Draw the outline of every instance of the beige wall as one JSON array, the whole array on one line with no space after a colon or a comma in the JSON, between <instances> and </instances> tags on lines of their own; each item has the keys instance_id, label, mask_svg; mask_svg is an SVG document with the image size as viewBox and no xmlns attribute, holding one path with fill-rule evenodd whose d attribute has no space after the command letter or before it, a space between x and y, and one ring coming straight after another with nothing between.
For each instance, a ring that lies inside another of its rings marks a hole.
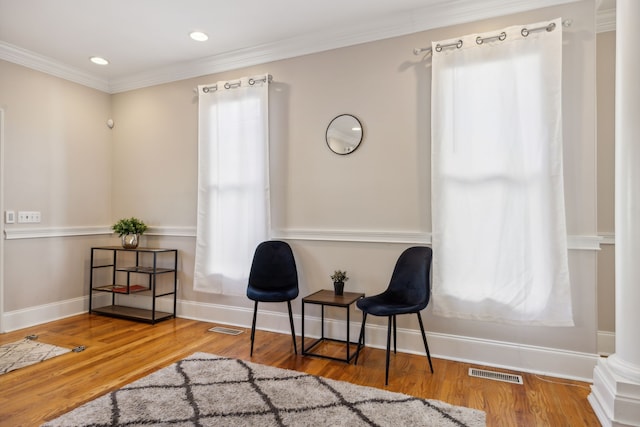
<instances>
[{"instance_id":1,"label":"beige wall","mask_svg":"<svg viewBox=\"0 0 640 427\"><path fill-rule=\"evenodd\" d=\"M607 236L613 236L615 230L614 211L615 123L615 32L604 32L597 35L597 115L598 203L598 233ZM611 332L615 331L615 245L607 243L603 245L598 257L598 330Z\"/></svg>"},{"instance_id":2,"label":"beige wall","mask_svg":"<svg viewBox=\"0 0 640 427\"><path fill-rule=\"evenodd\" d=\"M272 163L276 235L310 234L315 237L347 231L357 237L377 233L404 236L431 232L430 199L430 62L412 54L413 48L458 35L492 30L517 23L539 22L560 16L572 18L574 24L564 33L564 134L568 229L571 235L596 236L595 57L594 10L590 1L419 33L270 63L233 71L117 94L113 96L115 157L113 189L114 216L137 214L155 225L195 227L197 140L197 104L193 90L196 86L243 76L270 73L275 78L271 94ZM596 251L572 250L570 256L576 326L572 328L522 328L438 318L427 312L428 329L433 332L507 341L596 353ZM330 286L329 273L338 268L349 270L348 289L372 294L385 288L397 256L409 243L342 242L296 239L291 241L301 269L301 295ZM349 156L337 156L327 149L323 135L330 120L340 113L353 113L363 121L365 138L358 150ZM251 307L246 299L203 294L192 290L193 239L186 237L170 240L182 248L181 299L239 307ZM401 319L402 326L416 329L415 319ZM149 160L141 163L134 159L143 157Z\"/></svg>"},{"instance_id":3,"label":"beige wall","mask_svg":"<svg viewBox=\"0 0 640 427\"><path fill-rule=\"evenodd\" d=\"M105 123L111 112L111 98L108 94L0 60L0 106L4 111L4 148L3 171L4 209L17 212L21 210L40 211L42 216L41 224L4 224L8 231L18 229L33 231L111 224L112 193L111 189L112 149L110 132ZM101 239L91 236L67 238L35 238L4 241L4 308L5 312L82 297L87 291L87 262L88 246Z\"/></svg>"},{"instance_id":4,"label":"beige wall","mask_svg":"<svg viewBox=\"0 0 640 427\"><path fill-rule=\"evenodd\" d=\"M36 227L93 225L111 221L111 158L112 152L110 131L105 124L111 112L111 97L107 94L7 62L0 61L0 105L5 111L4 184L5 208L17 210L40 210L42 214L42 223Z\"/></svg>"},{"instance_id":5,"label":"beige wall","mask_svg":"<svg viewBox=\"0 0 640 427\"><path fill-rule=\"evenodd\" d=\"M192 288L194 240L192 236L196 221L197 101L193 90L197 85L269 72L274 78L271 95L272 168L275 236L306 233L315 236L350 233L353 240L374 235L398 236L399 243L296 239L291 241L299 263L302 295L330 286L329 273L338 268L349 270L348 289L372 294L385 288L398 255L409 244L407 236L427 234L431 231L430 186L430 60L412 55L413 48L458 35L565 17L573 19L572 27L565 30L563 49L563 82L565 166L568 226L570 235L593 236L597 234L595 134L595 27L593 2L578 3L440 29L132 91L110 96L0 61L0 71L9 73L11 84L3 83L0 104L6 106L7 142L6 164L17 165L5 170L6 208L41 210L49 226L109 224L123 216L136 215L159 230L184 229L183 237L145 235L143 244L180 248L180 298L188 302L246 308L251 306L245 297L226 297L195 292ZM17 310L85 295L88 284L88 244L106 240L97 236L93 242L38 239L5 244L5 258L13 264L5 270L5 310ZM437 318L427 310L427 327L431 332L592 353L596 352L596 252L587 250L571 250L570 258L576 326L572 328L519 327ZM365 138L359 150L348 156L336 156L325 147L324 132L331 118L342 113L353 113L363 121ZM30 252L43 259L49 254L61 266L78 268L64 284L52 268L34 267ZM58 147L42 158L25 195L19 181L33 154L52 147ZM44 107L36 89L24 94L19 87L34 85L55 93ZM401 327L417 329L416 319L401 319ZM34 281L40 293L31 297L24 287ZM116 126L110 132L103 123L112 114ZM43 121L49 124L33 139L31 133ZM16 108L22 109L17 119L9 113ZM62 112L66 121L53 120Z\"/></svg>"}]
</instances>

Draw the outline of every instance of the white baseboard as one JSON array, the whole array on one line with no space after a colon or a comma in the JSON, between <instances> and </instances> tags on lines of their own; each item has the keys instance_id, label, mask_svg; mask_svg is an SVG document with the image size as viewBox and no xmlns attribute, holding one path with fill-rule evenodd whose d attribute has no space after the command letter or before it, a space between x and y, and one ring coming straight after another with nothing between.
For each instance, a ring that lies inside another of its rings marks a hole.
<instances>
[{"instance_id":1,"label":"white baseboard","mask_svg":"<svg viewBox=\"0 0 640 427\"><path fill-rule=\"evenodd\" d=\"M0 332L9 332L53 321L88 312L88 296L66 300L54 303L31 307L24 309L5 312L2 320L2 324L5 329ZM110 294L104 294L102 295L94 295L94 302L99 305L106 305L110 303Z\"/></svg>"},{"instance_id":2,"label":"white baseboard","mask_svg":"<svg viewBox=\"0 0 640 427\"><path fill-rule=\"evenodd\" d=\"M87 312L88 308L88 301L87 297L81 297L54 303L31 307L24 309L7 312L4 313L2 324L4 328L3 332L8 332L60 319Z\"/></svg>"},{"instance_id":3,"label":"white baseboard","mask_svg":"<svg viewBox=\"0 0 640 427\"><path fill-rule=\"evenodd\" d=\"M60 319L87 312L88 308L87 298L77 298L56 303L47 304L9 312L5 312L2 323L4 330L1 332L8 332Z\"/></svg>"},{"instance_id":4,"label":"white baseboard","mask_svg":"<svg viewBox=\"0 0 640 427\"><path fill-rule=\"evenodd\" d=\"M602 426L611 427L625 427L640 426L640 383L622 374L617 366L616 355L609 358L601 358L594 371L594 382L588 400Z\"/></svg>"},{"instance_id":5,"label":"white baseboard","mask_svg":"<svg viewBox=\"0 0 640 427\"><path fill-rule=\"evenodd\" d=\"M432 334L428 334L430 346L436 350L436 357L505 369L587 382L593 382L593 370L599 358L598 354L594 354L557 349L465 337Z\"/></svg>"},{"instance_id":6,"label":"white baseboard","mask_svg":"<svg viewBox=\"0 0 640 427\"><path fill-rule=\"evenodd\" d=\"M600 356L592 354L466 337L427 332L427 337L432 357L506 369L588 382L592 382L594 368ZM250 328L253 308L241 308L187 301L178 301L178 316L186 318L241 327ZM287 312L274 312L259 306L257 329L289 334L289 321ZM426 354L419 330L397 329L398 351L415 354ZM365 333L367 346L377 348L386 348L386 326L368 324ZM346 322L338 320L325 320L325 335L337 339L344 339L346 335ZM305 328L305 337L320 337L320 318L306 315ZM357 341L360 328L360 322L351 322L350 329L351 341ZM297 336L301 334L301 315L294 315L294 322Z\"/></svg>"},{"instance_id":7,"label":"white baseboard","mask_svg":"<svg viewBox=\"0 0 640 427\"><path fill-rule=\"evenodd\" d=\"M432 357L543 375L592 382L594 369L599 355L549 348L532 346L467 337L427 332L427 337ZM3 321L7 332L87 312L88 308L88 298L84 297L5 313ZM178 317L247 328L251 327L253 308L233 307L222 305L179 300L177 304L177 313ZM286 311L273 311L269 308L277 306L263 303L259 308L257 325L258 329L286 334L290 333L288 315ZM400 328L397 332L398 351L424 355L425 351L419 331ZM386 348L386 326L367 324L366 335L366 346L376 348ZM332 338L344 340L346 336L346 320L325 319L325 335ZM307 314L305 324L305 337L320 337L320 317ZM351 321L350 326L351 341L357 341L361 323ZM294 315L294 323L297 335L301 336L301 315ZM600 333L607 340L611 340L611 333Z\"/></svg>"}]
</instances>

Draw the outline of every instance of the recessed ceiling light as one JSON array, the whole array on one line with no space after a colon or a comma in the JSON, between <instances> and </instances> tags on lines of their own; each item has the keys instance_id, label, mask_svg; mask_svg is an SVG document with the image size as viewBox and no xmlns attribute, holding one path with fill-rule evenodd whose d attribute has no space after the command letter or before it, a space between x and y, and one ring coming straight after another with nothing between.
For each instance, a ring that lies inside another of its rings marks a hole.
<instances>
[{"instance_id":1,"label":"recessed ceiling light","mask_svg":"<svg viewBox=\"0 0 640 427\"><path fill-rule=\"evenodd\" d=\"M108 65L109 63L109 61L101 57L95 56L94 56L90 58L90 61L98 65Z\"/></svg>"},{"instance_id":2,"label":"recessed ceiling light","mask_svg":"<svg viewBox=\"0 0 640 427\"><path fill-rule=\"evenodd\" d=\"M193 40L198 41L204 41L208 40L208 35L202 32L198 31L194 31L190 33L190 36Z\"/></svg>"}]
</instances>

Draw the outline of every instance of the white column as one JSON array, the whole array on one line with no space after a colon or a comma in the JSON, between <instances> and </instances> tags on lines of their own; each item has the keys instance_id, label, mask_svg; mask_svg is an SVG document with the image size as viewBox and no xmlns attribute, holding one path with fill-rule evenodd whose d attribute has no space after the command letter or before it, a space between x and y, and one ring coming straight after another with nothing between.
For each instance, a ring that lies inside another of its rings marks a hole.
<instances>
[{"instance_id":1,"label":"white column","mask_svg":"<svg viewBox=\"0 0 640 427\"><path fill-rule=\"evenodd\" d=\"M615 172L615 208L616 260L615 264L616 280L615 286L616 298L616 353L608 358L600 360L594 371L594 383L589 400L601 423L605 426L640 426L640 40L637 36L640 25L640 0L616 0L616 108L615 129L616 133Z\"/></svg>"}]
</instances>

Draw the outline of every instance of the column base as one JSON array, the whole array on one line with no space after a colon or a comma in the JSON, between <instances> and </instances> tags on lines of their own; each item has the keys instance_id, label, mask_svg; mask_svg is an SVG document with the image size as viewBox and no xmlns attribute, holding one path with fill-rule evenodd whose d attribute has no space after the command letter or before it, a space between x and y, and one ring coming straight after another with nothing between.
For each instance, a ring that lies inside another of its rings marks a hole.
<instances>
[{"instance_id":1,"label":"column base","mask_svg":"<svg viewBox=\"0 0 640 427\"><path fill-rule=\"evenodd\" d=\"M640 427L640 383L618 374L612 367L611 361L604 359L599 359L594 371L594 381L591 394L587 397L601 424L607 427Z\"/></svg>"}]
</instances>

